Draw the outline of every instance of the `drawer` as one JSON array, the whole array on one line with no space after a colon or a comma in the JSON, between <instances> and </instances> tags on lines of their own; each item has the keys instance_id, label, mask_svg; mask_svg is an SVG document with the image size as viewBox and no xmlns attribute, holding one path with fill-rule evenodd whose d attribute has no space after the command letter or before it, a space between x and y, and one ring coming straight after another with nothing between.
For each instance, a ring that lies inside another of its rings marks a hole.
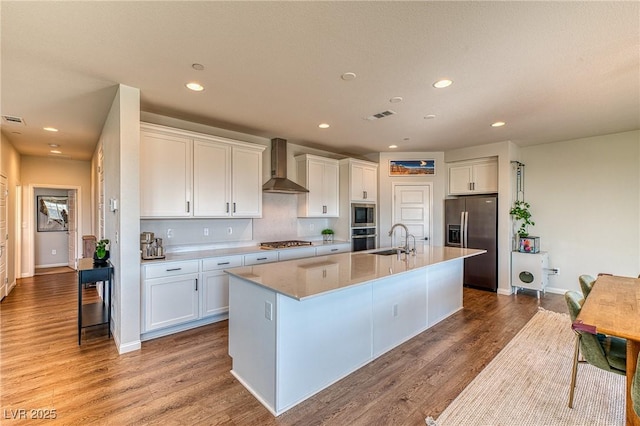
<instances>
[{"instance_id":1,"label":"drawer","mask_svg":"<svg viewBox=\"0 0 640 426\"><path fill-rule=\"evenodd\" d=\"M320 246L316 247L316 255L319 256L340 253L350 252L351 248L350 244L340 244L338 245Z\"/></svg>"},{"instance_id":2,"label":"drawer","mask_svg":"<svg viewBox=\"0 0 640 426\"><path fill-rule=\"evenodd\" d=\"M237 256L230 256L210 258L202 260L203 266L202 271L208 271L224 269L242 266L243 257L239 255Z\"/></svg>"},{"instance_id":3,"label":"drawer","mask_svg":"<svg viewBox=\"0 0 640 426\"><path fill-rule=\"evenodd\" d=\"M266 251L247 255L244 256L244 265L247 266L278 261L278 251Z\"/></svg>"},{"instance_id":4,"label":"drawer","mask_svg":"<svg viewBox=\"0 0 640 426\"><path fill-rule=\"evenodd\" d=\"M145 265L145 279L165 277L194 273L199 273L199 260L190 260L192 261L170 262L165 262L154 265Z\"/></svg>"},{"instance_id":5,"label":"drawer","mask_svg":"<svg viewBox=\"0 0 640 426\"><path fill-rule=\"evenodd\" d=\"M281 261L296 259L312 257L316 256L316 251L314 247L306 247L304 248L287 249L279 251L279 255L278 260Z\"/></svg>"}]
</instances>

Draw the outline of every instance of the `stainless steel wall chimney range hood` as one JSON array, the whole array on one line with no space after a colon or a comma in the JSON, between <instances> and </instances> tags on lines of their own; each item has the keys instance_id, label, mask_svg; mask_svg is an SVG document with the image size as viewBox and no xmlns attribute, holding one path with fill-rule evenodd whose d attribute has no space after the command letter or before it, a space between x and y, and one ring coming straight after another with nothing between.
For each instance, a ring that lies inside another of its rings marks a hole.
<instances>
[{"instance_id":1,"label":"stainless steel wall chimney range hood","mask_svg":"<svg viewBox=\"0 0 640 426\"><path fill-rule=\"evenodd\" d=\"M280 193L293 194L310 192L307 189L296 183L286 178L287 174L287 153L286 149L287 143L286 139L277 138L271 139L271 179L263 185L263 192Z\"/></svg>"}]
</instances>

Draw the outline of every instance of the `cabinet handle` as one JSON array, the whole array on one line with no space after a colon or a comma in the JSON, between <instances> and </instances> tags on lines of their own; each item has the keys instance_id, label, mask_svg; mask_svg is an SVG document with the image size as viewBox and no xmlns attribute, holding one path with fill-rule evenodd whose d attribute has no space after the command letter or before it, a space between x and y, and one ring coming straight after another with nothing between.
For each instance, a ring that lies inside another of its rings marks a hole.
<instances>
[{"instance_id":1,"label":"cabinet handle","mask_svg":"<svg viewBox=\"0 0 640 426\"><path fill-rule=\"evenodd\" d=\"M226 206L226 213L229 213L229 204L227 201Z\"/></svg>"},{"instance_id":2,"label":"cabinet handle","mask_svg":"<svg viewBox=\"0 0 640 426\"><path fill-rule=\"evenodd\" d=\"M323 205L323 214L326 214L327 212L327 206L325 205Z\"/></svg>"},{"instance_id":3,"label":"cabinet handle","mask_svg":"<svg viewBox=\"0 0 640 426\"><path fill-rule=\"evenodd\" d=\"M198 280L196 277L195 282L195 291L198 291Z\"/></svg>"},{"instance_id":4,"label":"cabinet handle","mask_svg":"<svg viewBox=\"0 0 640 426\"><path fill-rule=\"evenodd\" d=\"M367 199L367 191L363 191L363 199Z\"/></svg>"},{"instance_id":5,"label":"cabinet handle","mask_svg":"<svg viewBox=\"0 0 640 426\"><path fill-rule=\"evenodd\" d=\"M338 249L336 248L334 248L330 250L331 252L338 251Z\"/></svg>"},{"instance_id":6,"label":"cabinet handle","mask_svg":"<svg viewBox=\"0 0 640 426\"><path fill-rule=\"evenodd\" d=\"M234 201L233 206L233 213L236 213L236 204Z\"/></svg>"},{"instance_id":7,"label":"cabinet handle","mask_svg":"<svg viewBox=\"0 0 640 426\"><path fill-rule=\"evenodd\" d=\"M219 262L221 263L217 263L217 265L227 265L231 262Z\"/></svg>"},{"instance_id":8,"label":"cabinet handle","mask_svg":"<svg viewBox=\"0 0 640 426\"><path fill-rule=\"evenodd\" d=\"M255 260L259 261L263 260L267 260L267 257L260 257L262 258L258 258Z\"/></svg>"},{"instance_id":9,"label":"cabinet handle","mask_svg":"<svg viewBox=\"0 0 640 426\"><path fill-rule=\"evenodd\" d=\"M182 269L181 267L177 268L166 269L167 272L174 271L178 271Z\"/></svg>"},{"instance_id":10,"label":"cabinet handle","mask_svg":"<svg viewBox=\"0 0 640 426\"><path fill-rule=\"evenodd\" d=\"M190 211L190 202L188 201L186 202L187 206L187 213L191 212Z\"/></svg>"}]
</instances>

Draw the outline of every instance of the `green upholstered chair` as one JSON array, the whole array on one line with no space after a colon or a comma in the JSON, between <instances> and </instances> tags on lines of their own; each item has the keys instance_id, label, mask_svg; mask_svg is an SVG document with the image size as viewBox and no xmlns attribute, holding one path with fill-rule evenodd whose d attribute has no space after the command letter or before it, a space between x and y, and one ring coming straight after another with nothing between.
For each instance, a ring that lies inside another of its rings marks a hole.
<instances>
[{"instance_id":1,"label":"green upholstered chair","mask_svg":"<svg viewBox=\"0 0 640 426\"><path fill-rule=\"evenodd\" d=\"M574 355L568 407L573 409L573 399L576 382L578 364L585 362L604 370L623 375L626 375L626 340L612 336L608 336L601 334L596 335L583 331L574 330L576 334L575 348ZM584 303L584 298L579 292L571 291L565 292L565 298L569 311L572 322L576 319ZM578 360L581 353L584 360Z\"/></svg>"},{"instance_id":2,"label":"green upholstered chair","mask_svg":"<svg viewBox=\"0 0 640 426\"><path fill-rule=\"evenodd\" d=\"M592 288L595 281L595 280L596 279L589 275L582 275L579 277L579 281L582 292L585 299L587 298Z\"/></svg>"}]
</instances>

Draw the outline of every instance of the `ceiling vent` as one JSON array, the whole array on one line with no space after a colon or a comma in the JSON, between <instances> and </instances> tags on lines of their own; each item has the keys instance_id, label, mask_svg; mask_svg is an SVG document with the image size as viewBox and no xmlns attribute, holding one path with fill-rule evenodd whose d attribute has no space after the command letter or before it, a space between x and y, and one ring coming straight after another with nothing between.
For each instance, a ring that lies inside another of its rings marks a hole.
<instances>
[{"instance_id":1,"label":"ceiling vent","mask_svg":"<svg viewBox=\"0 0 640 426\"><path fill-rule=\"evenodd\" d=\"M387 117L396 114L396 112L391 110L388 110L381 112L365 118L368 119L366 120L372 121Z\"/></svg>"},{"instance_id":2,"label":"ceiling vent","mask_svg":"<svg viewBox=\"0 0 640 426\"><path fill-rule=\"evenodd\" d=\"M4 122L11 124L17 124L26 125L26 124L22 118L20 117L11 116L7 115L2 115L2 118Z\"/></svg>"}]
</instances>

